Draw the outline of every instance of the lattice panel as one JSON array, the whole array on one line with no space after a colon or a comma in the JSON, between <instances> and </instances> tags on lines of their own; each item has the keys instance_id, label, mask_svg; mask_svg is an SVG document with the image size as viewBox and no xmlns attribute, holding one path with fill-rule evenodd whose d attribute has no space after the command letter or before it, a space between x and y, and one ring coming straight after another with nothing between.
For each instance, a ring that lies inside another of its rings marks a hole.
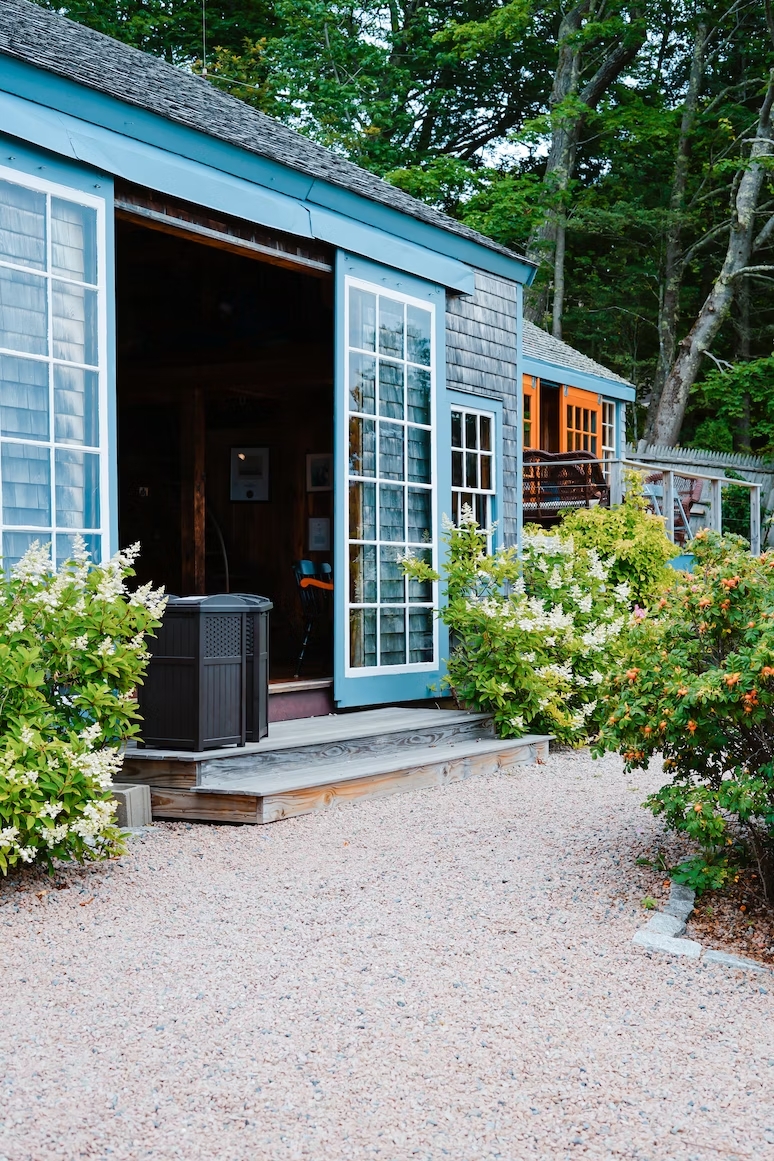
<instances>
[{"instance_id":1,"label":"lattice panel","mask_svg":"<svg viewBox=\"0 0 774 1161\"><path fill-rule=\"evenodd\" d=\"M248 657L253 655L254 649L254 620L252 616L248 616L246 619L245 632L245 652Z\"/></svg>"},{"instance_id":2,"label":"lattice panel","mask_svg":"<svg viewBox=\"0 0 774 1161\"><path fill-rule=\"evenodd\" d=\"M234 657L241 654L241 618L235 616L211 614L205 618L205 656L209 658L218 657Z\"/></svg>"}]
</instances>

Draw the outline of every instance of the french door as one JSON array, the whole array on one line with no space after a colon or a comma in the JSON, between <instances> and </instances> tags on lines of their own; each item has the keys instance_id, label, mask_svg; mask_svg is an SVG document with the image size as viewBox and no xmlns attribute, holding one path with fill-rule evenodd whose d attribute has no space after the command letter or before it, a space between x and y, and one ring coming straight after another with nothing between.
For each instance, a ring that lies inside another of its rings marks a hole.
<instances>
[{"instance_id":1,"label":"french door","mask_svg":"<svg viewBox=\"0 0 774 1161\"><path fill-rule=\"evenodd\" d=\"M438 584L409 580L402 575L401 561L408 552L438 567L442 499L448 493L448 416L438 401L443 392L445 293L443 289L341 253L337 262L335 426L336 517L335 630L335 699L341 707L430 698L440 676L445 637L437 618Z\"/></svg>"}]
</instances>

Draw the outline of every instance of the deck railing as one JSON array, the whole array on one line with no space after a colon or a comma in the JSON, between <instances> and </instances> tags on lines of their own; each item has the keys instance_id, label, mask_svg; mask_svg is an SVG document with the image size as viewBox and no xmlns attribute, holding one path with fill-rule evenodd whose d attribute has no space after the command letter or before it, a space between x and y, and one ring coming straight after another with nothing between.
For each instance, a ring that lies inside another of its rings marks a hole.
<instances>
[{"instance_id":1,"label":"deck railing","mask_svg":"<svg viewBox=\"0 0 774 1161\"><path fill-rule=\"evenodd\" d=\"M699 480L710 484L709 527L718 533L722 532L723 487L744 487L750 491L750 550L753 555L761 555L761 525L760 521L761 487L759 483L689 469L661 468L634 460L624 459L616 462L620 465L617 471L611 474L611 503L620 502L623 496L623 469L645 472L650 476L662 476L663 502L661 513L664 517L666 531L671 540L675 541L675 479Z\"/></svg>"},{"instance_id":2,"label":"deck railing","mask_svg":"<svg viewBox=\"0 0 774 1161\"><path fill-rule=\"evenodd\" d=\"M753 556L761 553L761 525L760 520L761 484L693 469L665 468L628 458L599 460L588 453L546 453L525 448L523 495L525 521L557 521L561 512L576 508L621 503L624 494L626 469L645 473L650 480L644 485L654 511L664 518L667 535L674 543L687 543L692 537L691 510L698 502L689 489L681 491L676 480L709 482L710 490L708 527L718 532L722 531L723 487L744 487L750 492L750 545ZM688 502L688 510L683 503L684 497ZM661 486L655 482L660 476ZM676 513L680 527L676 527Z\"/></svg>"}]
</instances>

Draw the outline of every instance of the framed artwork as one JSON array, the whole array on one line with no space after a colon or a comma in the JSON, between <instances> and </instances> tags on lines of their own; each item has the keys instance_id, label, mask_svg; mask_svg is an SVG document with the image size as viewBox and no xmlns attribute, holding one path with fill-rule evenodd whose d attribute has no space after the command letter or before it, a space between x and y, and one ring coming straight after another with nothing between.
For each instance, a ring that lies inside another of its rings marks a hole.
<instances>
[{"instance_id":1,"label":"framed artwork","mask_svg":"<svg viewBox=\"0 0 774 1161\"><path fill-rule=\"evenodd\" d=\"M231 451L231 475L230 500L240 502L265 502L269 500L269 449L265 447L233 447Z\"/></svg>"},{"instance_id":2,"label":"framed artwork","mask_svg":"<svg viewBox=\"0 0 774 1161\"><path fill-rule=\"evenodd\" d=\"M330 527L331 523L329 518L318 518L314 517L309 519L308 524L308 548L310 552L325 552L330 551L331 546L330 535Z\"/></svg>"},{"instance_id":3,"label":"framed artwork","mask_svg":"<svg viewBox=\"0 0 774 1161\"><path fill-rule=\"evenodd\" d=\"M320 492L333 491L333 455L329 453L312 453L306 455L306 492Z\"/></svg>"}]
</instances>

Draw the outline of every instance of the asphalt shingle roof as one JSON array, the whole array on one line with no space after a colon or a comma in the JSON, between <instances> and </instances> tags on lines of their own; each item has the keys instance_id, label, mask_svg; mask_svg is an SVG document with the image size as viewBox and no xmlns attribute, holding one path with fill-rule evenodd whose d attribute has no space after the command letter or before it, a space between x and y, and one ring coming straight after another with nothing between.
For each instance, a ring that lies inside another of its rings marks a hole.
<instances>
[{"instance_id":1,"label":"asphalt shingle roof","mask_svg":"<svg viewBox=\"0 0 774 1161\"><path fill-rule=\"evenodd\" d=\"M0 0L0 52L258 155L337 186L511 258L524 261L522 257L393 186L234 97L220 91L203 79L25 0Z\"/></svg>"},{"instance_id":2,"label":"asphalt shingle roof","mask_svg":"<svg viewBox=\"0 0 774 1161\"><path fill-rule=\"evenodd\" d=\"M523 352L525 356L563 367L599 377L631 387L633 385L629 381L590 358L526 320L523 321Z\"/></svg>"}]
</instances>

